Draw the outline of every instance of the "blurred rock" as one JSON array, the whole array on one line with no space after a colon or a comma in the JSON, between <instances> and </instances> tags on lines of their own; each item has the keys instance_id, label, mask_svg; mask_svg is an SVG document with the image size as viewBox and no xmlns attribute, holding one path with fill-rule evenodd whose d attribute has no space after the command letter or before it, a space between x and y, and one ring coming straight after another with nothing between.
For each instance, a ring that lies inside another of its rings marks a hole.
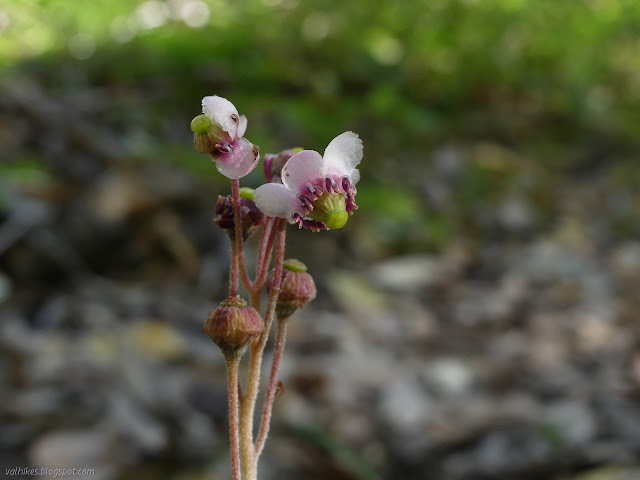
<instances>
[{"instance_id":1,"label":"blurred rock","mask_svg":"<svg viewBox=\"0 0 640 480\"><path fill-rule=\"evenodd\" d=\"M407 293L418 290L433 283L437 279L438 271L438 262L432 257L420 255L395 258L373 266L370 270L370 274L375 283L384 288L395 291Z\"/></svg>"},{"instance_id":2,"label":"blurred rock","mask_svg":"<svg viewBox=\"0 0 640 480\"><path fill-rule=\"evenodd\" d=\"M556 433L563 443L573 446L579 445L583 445L593 439L597 432L597 428L591 410L583 403L576 401L563 401L551 405L547 408L546 417L546 421L550 428L553 428Z\"/></svg>"},{"instance_id":3,"label":"blurred rock","mask_svg":"<svg viewBox=\"0 0 640 480\"><path fill-rule=\"evenodd\" d=\"M101 431L95 430L54 431L40 436L29 449L29 459L34 468L46 468L48 473L50 469L52 474L45 474L42 478L52 479L60 476L60 469L92 469L92 471L84 475L80 474L73 477L85 480L91 479L105 480L114 478L118 465L117 459L114 457L113 440L105 430Z\"/></svg>"}]
</instances>

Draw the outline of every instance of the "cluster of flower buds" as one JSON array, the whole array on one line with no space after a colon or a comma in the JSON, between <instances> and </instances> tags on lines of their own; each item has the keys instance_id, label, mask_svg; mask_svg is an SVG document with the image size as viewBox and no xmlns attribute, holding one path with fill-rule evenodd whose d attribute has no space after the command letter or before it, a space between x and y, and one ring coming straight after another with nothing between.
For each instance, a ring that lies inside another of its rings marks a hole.
<instances>
[{"instance_id":1,"label":"cluster of flower buds","mask_svg":"<svg viewBox=\"0 0 640 480\"><path fill-rule=\"evenodd\" d=\"M229 297L218 306L210 311L204 323L204 329L207 334L220 348L225 356L239 356L245 351L247 346L261 335L264 329L264 322L259 312L249 305L240 296Z\"/></svg>"},{"instance_id":2,"label":"cluster of flower buds","mask_svg":"<svg viewBox=\"0 0 640 480\"><path fill-rule=\"evenodd\" d=\"M245 240L259 229L264 222L265 216L263 212L258 208L253 200L253 190L249 188L242 188L240 191L240 210L243 240ZM231 195L223 196L218 195L215 211L216 215L214 221L220 228L225 229L232 239L235 237L235 229L234 218L233 199Z\"/></svg>"},{"instance_id":3,"label":"cluster of flower buds","mask_svg":"<svg viewBox=\"0 0 640 480\"><path fill-rule=\"evenodd\" d=\"M280 281L280 290L276 305L276 313L279 319L285 319L291 316L294 312L310 303L316 296L316 287L313 278L307 271L306 265L297 259L288 259L284 261L282 275ZM274 269L269 274L265 284L267 290L270 295L276 283Z\"/></svg>"}]
</instances>

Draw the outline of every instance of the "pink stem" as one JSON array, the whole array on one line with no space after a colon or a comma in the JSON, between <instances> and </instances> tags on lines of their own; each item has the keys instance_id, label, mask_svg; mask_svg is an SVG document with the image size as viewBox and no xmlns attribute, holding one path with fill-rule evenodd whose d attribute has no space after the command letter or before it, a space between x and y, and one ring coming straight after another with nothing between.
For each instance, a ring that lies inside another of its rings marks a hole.
<instances>
[{"instance_id":1,"label":"pink stem","mask_svg":"<svg viewBox=\"0 0 640 480\"><path fill-rule=\"evenodd\" d=\"M258 290L261 286L257 281L261 274L263 267L264 260L267 255L267 248L269 257L270 258L273 243L272 234L272 229L275 219L271 217L267 217L261 239L259 247L256 268L256 279L254 282L254 289Z\"/></svg>"},{"instance_id":2,"label":"pink stem","mask_svg":"<svg viewBox=\"0 0 640 480\"><path fill-rule=\"evenodd\" d=\"M235 232L235 253L237 264L237 270L238 270L243 283L248 290L252 290L252 283L247 274L245 266L243 247L242 226L242 222L240 204L239 181L238 179L232 179L232 190ZM236 295L237 293L237 286L236 288Z\"/></svg>"},{"instance_id":3,"label":"pink stem","mask_svg":"<svg viewBox=\"0 0 640 480\"><path fill-rule=\"evenodd\" d=\"M239 394L238 371L240 356L229 356L227 359L228 385L229 395L229 421L231 450L231 460L233 480L241 480L240 461L239 417Z\"/></svg>"},{"instance_id":4,"label":"pink stem","mask_svg":"<svg viewBox=\"0 0 640 480\"><path fill-rule=\"evenodd\" d=\"M286 336L287 318L278 318L278 324L277 337L272 366L269 384L263 409L261 424L255 447L256 459L259 457L264 447L269 431L273 405L278 387L277 381L278 373L284 349Z\"/></svg>"},{"instance_id":5,"label":"pink stem","mask_svg":"<svg viewBox=\"0 0 640 480\"><path fill-rule=\"evenodd\" d=\"M276 303L280 289L280 285L277 281L271 292L265 318L265 328L263 333L257 341L252 345L249 364L249 375L246 392L241 409L240 430L243 465L252 472L256 470L256 458L253 446L253 425L263 353L269 335L269 331L274 319ZM280 220L274 226L277 232L278 239L276 248L275 271L276 278L280 278L282 274L286 232L286 221Z\"/></svg>"},{"instance_id":6,"label":"pink stem","mask_svg":"<svg viewBox=\"0 0 640 480\"><path fill-rule=\"evenodd\" d=\"M238 275L238 264L237 245L233 238L231 238L231 260L229 282L229 296L236 296L238 293L239 276Z\"/></svg>"}]
</instances>

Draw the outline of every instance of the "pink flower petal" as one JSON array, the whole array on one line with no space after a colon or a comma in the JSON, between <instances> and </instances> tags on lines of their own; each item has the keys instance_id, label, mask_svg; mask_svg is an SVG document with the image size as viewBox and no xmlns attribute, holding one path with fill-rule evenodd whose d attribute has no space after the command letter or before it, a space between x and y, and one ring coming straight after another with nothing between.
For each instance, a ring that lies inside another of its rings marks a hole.
<instances>
[{"instance_id":1,"label":"pink flower petal","mask_svg":"<svg viewBox=\"0 0 640 480\"><path fill-rule=\"evenodd\" d=\"M330 142L325 151L323 157L325 175L347 176L351 177L356 167L361 161L363 154L363 145L361 139L355 133L348 131L336 137Z\"/></svg>"},{"instance_id":2,"label":"pink flower petal","mask_svg":"<svg viewBox=\"0 0 640 480\"><path fill-rule=\"evenodd\" d=\"M293 214L299 206L295 193L282 184L272 183L267 183L257 188L254 192L254 201L256 205L262 212L271 217L285 218L291 222Z\"/></svg>"},{"instance_id":3,"label":"pink flower petal","mask_svg":"<svg viewBox=\"0 0 640 480\"><path fill-rule=\"evenodd\" d=\"M233 150L229 153L219 153L215 159L216 165L221 174L228 178L233 179L237 179L243 177L252 171L259 161L259 154L256 147L254 148L253 144L244 138L241 138L231 143Z\"/></svg>"},{"instance_id":4,"label":"pink flower petal","mask_svg":"<svg viewBox=\"0 0 640 480\"><path fill-rule=\"evenodd\" d=\"M287 162L283 168L282 173L282 183L296 193L300 193L303 187L319 178L322 178L323 174L322 168L323 164L322 158L318 152L311 150L304 150L304 151L294 154Z\"/></svg>"},{"instance_id":5,"label":"pink flower petal","mask_svg":"<svg viewBox=\"0 0 640 480\"><path fill-rule=\"evenodd\" d=\"M240 115L239 120L239 122L237 132L237 137L239 138L243 137L246 131L247 125L247 119L245 115Z\"/></svg>"},{"instance_id":6,"label":"pink flower petal","mask_svg":"<svg viewBox=\"0 0 640 480\"><path fill-rule=\"evenodd\" d=\"M240 121L240 117L236 108L231 102L224 98L217 96L208 96L203 98L202 103L202 109L203 113L230 135L231 140L235 140L237 136L238 126Z\"/></svg>"}]
</instances>

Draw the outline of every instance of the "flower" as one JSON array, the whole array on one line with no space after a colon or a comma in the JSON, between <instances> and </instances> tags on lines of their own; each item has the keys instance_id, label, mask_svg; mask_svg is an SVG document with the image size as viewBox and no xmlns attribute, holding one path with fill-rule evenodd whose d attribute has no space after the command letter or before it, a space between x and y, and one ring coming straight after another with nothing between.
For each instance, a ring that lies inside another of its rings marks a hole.
<instances>
[{"instance_id":1,"label":"flower","mask_svg":"<svg viewBox=\"0 0 640 480\"><path fill-rule=\"evenodd\" d=\"M199 152L209 154L215 162L218 169L223 175L231 179L237 179L246 175L254 169L259 160L259 149L243 137L247 127L247 118L243 115L239 115L235 106L227 99L217 96L207 96L202 99L202 108L203 114L194 118L191 123L191 128L194 133L194 145Z\"/></svg>"},{"instance_id":2,"label":"flower","mask_svg":"<svg viewBox=\"0 0 640 480\"><path fill-rule=\"evenodd\" d=\"M322 157L317 151L305 150L292 156L283 167L281 177L283 183L266 183L255 190L254 202L267 216L285 218L290 222L314 231L342 228L357 206L354 201L356 191L355 185L359 179L359 172L356 167L361 161L363 154L363 144L356 133L346 132L331 140Z\"/></svg>"}]
</instances>

